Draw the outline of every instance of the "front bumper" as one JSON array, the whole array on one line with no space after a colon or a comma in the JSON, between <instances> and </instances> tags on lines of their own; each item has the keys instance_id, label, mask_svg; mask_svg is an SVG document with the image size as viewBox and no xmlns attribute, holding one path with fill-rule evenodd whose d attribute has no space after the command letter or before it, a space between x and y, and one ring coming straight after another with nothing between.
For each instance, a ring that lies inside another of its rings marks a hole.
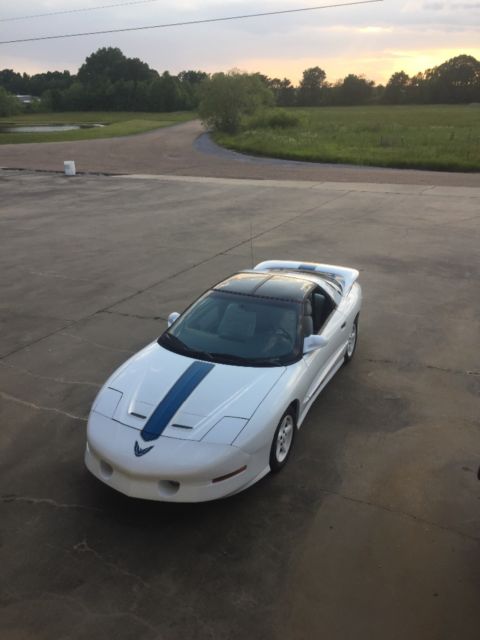
<instances>
[{"instance_id":1,"label":"front bumper","mask_svg":"<svg viewBox=\"0 0 480 640\"><path fill-rule=\"evenodd\" d=\"M234 494L252 484L269 470L259 456L251 456L237 447L160 437L154 444L153 448L144 455L137 457L134 452L136 441L143 447L148 444L141 441L139 431L126 426L97 414L91 414L87 431L87 444L85 454L85 463L90 472L107 485L128 496L152 500L176 502L198 502L212 500ZM245 466L243 471L222 481L213 482L213 479L229 474Z\"/></svg>"}]
</instances>

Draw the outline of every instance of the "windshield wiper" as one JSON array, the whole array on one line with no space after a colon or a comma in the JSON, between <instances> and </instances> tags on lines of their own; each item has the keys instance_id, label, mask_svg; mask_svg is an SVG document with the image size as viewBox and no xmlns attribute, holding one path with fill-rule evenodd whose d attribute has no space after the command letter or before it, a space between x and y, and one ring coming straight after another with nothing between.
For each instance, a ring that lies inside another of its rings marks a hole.
<instances>
[{"instance_id":1,"label":"windshield wiper","mask_svg":"<svg viewBox=\"0 0 480 640\"><path fill-rule=\"evenodd\" d=\"M168 339L173 347L183 354L191 357L202 358L209 360L212 360L213 358L212 354L208 352L194 349L191 348L179 339L174 335L170 333L165 333L159 338L159 343L162 344L164 339Z\"/></svg>"},{"instance_id":2,"label":"windshield wiper","mask_svg":"<svg viewBox=\"0 0 480 640\"><path fill-rule=\"evenodd\" d=\"M211 356L215 359L219 359L224 364L236 364L253 367L264 366L283 366L283 362L281 358L276 357L268 358L255 358L255 359L238 356L225 353L212 353Z\"/></svg>"},{"instance_id":3,"label":"windshield wiper","mask_svg":"<svg viewBox=\"0 0 480 640\"><path fill-rule=\"evenodd\" d=\"M166 346L170 346L177 352L192 358L204 359L210 361L218 361L223 364L236 364L244 366L281 366L283 363L281 358L273 358L253 359L226 353L209 352L194 349L189 347L183 342L171 333L166 332L158 340L159 344ZM168 340L170 344L165 345Z\"/></svg>"},{"instance_id":4,"label":"windshield wiper","mask_svg":"<svg viewBox=\"0 0 480 640\"><path fill-rule=\"evenodd\" d=\"M213 353L212 352L211 357L218 359L225 360L229 362L235 363L246 364L251 361L249 359L239 356L229 354L225 353Z\"/></svg>"},{"instance_id":5,"label":"windshield wiper","mask_svg":"<svg viewBox=\"0 0 480 640\"><path fill-rule=\"evenodd\" d=\"M167 346L171 346L175 350L185 355L190 354L190 350L187 345L171 333L164 333L158 340L159 344ZM165 342L171 343L166 345Z\"/></svg>"}]
</instances>

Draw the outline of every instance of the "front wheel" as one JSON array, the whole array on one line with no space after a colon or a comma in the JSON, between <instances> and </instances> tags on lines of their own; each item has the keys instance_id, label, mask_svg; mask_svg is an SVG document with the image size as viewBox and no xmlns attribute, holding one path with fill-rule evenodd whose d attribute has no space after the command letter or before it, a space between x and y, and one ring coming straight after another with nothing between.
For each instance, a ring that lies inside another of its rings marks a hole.
<instances>
[{"instance_id":1,"label":"front wheel","mask_svg":"<svg viewBox=\"0 0 480 640\"><path fill-rule=\"evenodd\" d=\"M347 346L344 360L345 364L351 361L355 352L358 340L358 314L353 324L352 329L348 338Z\"/></svg>"},{"instance_id":2,"label":"front wheel","mask_svg":"<svg viewBox=\"0 0 480 640\"><path fill-rule=\"evenodd\" d=\"M293 409L289 407L282 417L275 432L272 443L270 453L270 467L272 472L279 471L287 462L292 449L295 436L296 426L296 422Z\"/></svg>"}]
</instances>

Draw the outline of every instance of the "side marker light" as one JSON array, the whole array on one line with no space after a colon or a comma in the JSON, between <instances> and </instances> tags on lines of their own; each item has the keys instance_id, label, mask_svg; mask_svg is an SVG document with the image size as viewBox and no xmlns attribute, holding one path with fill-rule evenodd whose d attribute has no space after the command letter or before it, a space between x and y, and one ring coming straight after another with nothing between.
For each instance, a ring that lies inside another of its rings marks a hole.
<instances>
[{"instance_id":1,"label":"side marker light","mask_svg":"<svg viewBox=\"0 0 480 640\"><path fill-rule=\"evenodd\" d=\"M247 467L247 465L245 465L240 468L230 473L216 478L212 480L212 483L215 483L223 481L232 477L244 471Z\"/></svg>"}]
</instances>

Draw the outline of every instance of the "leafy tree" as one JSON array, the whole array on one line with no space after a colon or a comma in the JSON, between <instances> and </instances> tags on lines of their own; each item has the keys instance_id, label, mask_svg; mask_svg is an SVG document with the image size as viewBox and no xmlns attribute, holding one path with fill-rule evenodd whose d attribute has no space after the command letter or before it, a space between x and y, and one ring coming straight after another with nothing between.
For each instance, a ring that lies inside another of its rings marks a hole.
<instances>
[{"instance_id":1,"label":"leafy tree","mask_svg":"<svg viewBox=\"0 0 480 640\"><path fill-rule=\"evenodd\" d=\"M199 88L202 82L208 78L208 74L201 71L188 70L186 71L182 71L178 74L177 78L179 85L180 94L181 98L179 108L189 110L195 109L198 107L199 99Z\"/></svg>"},{"instance_id":2,"label":"leafy tree","mask_svg":"<svg viewBox=\"0 0 480 640\"><path fill-rule=\"evenodd\" d=\"M68 89L62 93L62 108L68 111L77 111L88 110L88 106L89 98L86 89L82 83L75 81Z\"/></svg>"},{"instance_id":3,"label":"leafy tree","mask_svg":"<svg viewBox=\"0 0 480 640\"><path fill-rule=\"evenodd\" d=\"M0 87L0 117L9 116L16 113L20 110L20 106L19 102L15 96L7 92L4 88Z\"/></svg>"},{"instance_id":4,"label":"leafy tree","mask_svg":"<svg viewBox=\"0 0 480 640\"><path fill-rule=\"evenodd\" d=\"M363 77L353 74L349 74L338 87L339 99L339 104L346 105L361 105L366 103L372 98L374 84L373 81L368 81Z\"/></svg>"},{"instance_id":5,"label":"leafy tree","mask_svg":"<svg viewBox=\"0 0 480 640\"><path fill-rule=\"evenodd\" d=\"M206 124L218 130L233 133L239 129L241 120L244 115L252 115L259 107L273 104L273 94L256 74L249 74L232 71L228 73L216 73L209 79L204 81L201 86L199 112L202 119Z\"/></svg>"},{"instance_id":6,"label":"leafy tree","mask_svg":"<svg viewBox=\"0 0 480 640\"><path fill-rule=\"evenodd\" d=\"M79 81L86 85L96 85L105 82L106 80L115 81L125 78L126 74L125 68L127 59L119 48L107 47L109 48L101 48L87 57L84 63L80 68L77 75Z\"/></svg>"},{"instance_id":7,"label":"leafy tree","mask_svg":"<svg viewBox=\"0 0 480 640\"><path fill-rule=\"evenodd\" d=\"M108 47L99 49L86 58L85 62L80 68L78 72L78 80L87 85L99 85L106 81L114 83L120 80L138 82L151 80L158 74L138 58L127 58L119 48Z\"/></svg>"},{"instance_id":8,"label":"leafy tree","mask_svg":"<svg viewBox=\"0 0 480 640\"><path fill-rule=\"evenodd\" d=\"M162 86L164 111L170 112L177 109L182 99L180 87L178 85L178 80L167 71L166 71L161 75Z\"/></svg>"},{"instance_id":9,"label":"leafy tree","mask_svg":"<svg viewBox=\"0 0 480 640\"><path fill-rule=\"evenodd\" d=\"M460 103L471 102L480 100L480 62L476 60L473 56L465 55L459 55L430 70L425 71L425 79L428 86L428 97L430 102L445 102Z\"/></svg>"},{"instance_id":10,"label":"leafy tree","mask_svg":"<svg viewBox=\"0 0 480 640\"><path fill-rule=\"evenodd\" d=\"M407 92L407 103L426 103L429 101L428 92L428 82L426 81L425 74L420 72L410 78L410 80Z\"/></svg>"},{"instance_id":11,"label":"leafy tree","mask_svg":"<svg viewBox=\"0 0 480 640\"><path fill-rule=\"evenodd\" d=\"M296 91L290 80L286 78L282 80L278 78L269 79L269 87L274 93L276 105L285 107L294 105L296 100Z\"/></svg>"},{"instance_id":12,"label":"leafy tree","mask_svg":"<svg viewBox=\"0 0 480 640\"><path fill-rule=\"evenodd\" d=\"M44 110L51 111L63 111L65 102L64 101L64 93L57 89L48 89L44 91L41 97L42 107Z\"/></svg>"},{"instance_id":13,"label":"leafy tree","mask_svg":"<svg viewBox=\"0 0 480 640\"><path fill-rule=\"evenodd\" d=\"M126 58L125 69L125 74L122 79L136 83L150 81L154 78L158 76L158 74L155 70L151 69L147 63L143 62L138 58Z\"/></svg>"},{"instance_id":14,"label":"leafy tree","mask_svg":"<svg viewBox=\"0 0 480 640\"><path fill-rule=\"evenodd\" d=\"M180 82L185 84L189 84L193 86L198 85L206 79L208 78L208 74L202 71L186 70L179 73L177 77Z\"/></svg>"},{"instance_id":15,"label":"leafy tree","mask_svg":"<svg viewBox=\"0 0 480 640\"><path fill-rule=\"evenodd\" d=\"M324 70L317 66L304 70L302 79L299 86L298 97L298 101L301 106L318 106L321 104L325 86L326 74Z\"/></svg>"},{"instance_id":16,"label":"leafy tree","mask_svg":"<svg viewBox=\"0 0 480 640\"><path fill-rule=\"evenodd\" d=\"M371 100L372 104L379 104L383 102L384 100L384 96L386 87L384 85L381 84L373 86L372 92L372 96Z\"/></svg>"},{"instance_id":17,"label":"leafy tree","mask_svg":"<svg viewBox=\"0 0 480 640\"><path fill-rule=\"evenodd\" d=\"M32 75L34 76L29 77L26 93L37 96L41 96L46 90L59 90L59 91L67 89L72 83L73 79L69 71L67 70L62 72L58 71L48 72Z\"/></svg>"},{"instance_id":18,"label":"leafy tree","mask_svg":"<svg viewBox=\"0 0 480 640\"><path fill-rule=\"evenodd\" d=\"M150 83L148 87L147 100L148 110L153 111L157 111L159 112L163 111L164 105L163 86L163 82L161 78L157 78Z\"/></svg>"},{"instance_id":19,"label":"leafy tree","mask_svg":"<svg viewBox=\"0 0 480 640\"><path fill-rule=\"evenodd\" d=\"M160 76L148 84L147 93L147 104L149 109L153 111L173 111L182 109L187 99L182 89L182 85L176 77L172 76L166 71Z\"/></svg>"},{"instance_id":20,"label":"leafy tree","mask_svg":"<svg viewBox=\"0 0 480 640\"><path fill-rule=\"evenodd\" d=\"M403 104L407 102L408 98L408 91L410 83L410 78L405 72L401 71L393 74L386 85L384 95L384 101L390 104Z\"/></svg>"},{"instance_id":21,"label":"leafy tree","mask_svg":"<svg viewBox=\"0 0 480 640\"><path fill-rule=\"evenodd\" d=\"M0 86L4 88L5 90L14 94L24 94L28 93L28 84L29 76L26 74L20 74L11 69L0 70Z\"/></svg>"}]
</instances>

